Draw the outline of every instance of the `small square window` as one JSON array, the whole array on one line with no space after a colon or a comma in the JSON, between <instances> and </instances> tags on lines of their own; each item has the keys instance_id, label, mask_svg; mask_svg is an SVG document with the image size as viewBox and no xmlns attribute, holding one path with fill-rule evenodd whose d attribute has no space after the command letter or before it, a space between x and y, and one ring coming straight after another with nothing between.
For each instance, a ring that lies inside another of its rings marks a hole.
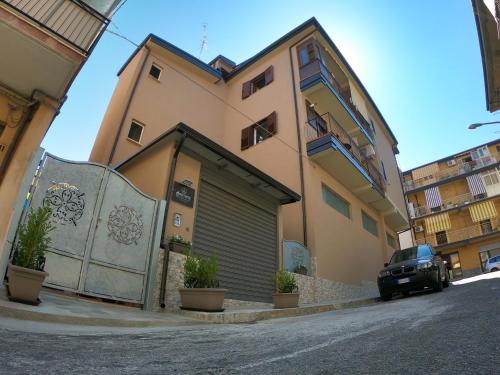
<instances>
[{"instance_id":1,"label":"small square window","mask_svg":"<svg viewBox=\"0 0 500 375\"><path fill-rule=\"evenodd\" d=\"M336 210L347 218L351 218L350 209L350 204L344 199L337 194L333 192L328 188L324 185L322 185L322 193L323 199L328 205Z\"/></svg>"},{"instance_id":2,"label":"small square window","mask_svg":"<svg viewBox=\"0 0 500 375\"><path fill-rule=\"evenodd\" d=\"M140 143L141 140L144 127L136 122L132 122L128 133L128 138L138 143Z\"/></svg>"},{"instance_id":3,"label":"small square window","mask_svg":"<svg viewBox=\"0 0 500 375\"><path fill-rule=\"evenodd\" d=\"M377 222L367 214L363 211L362 212L362 223L365 230L378 237L378 229Z\"/></svg>"},{"instance_id":4,"label":"small square window","mask_svg":"<svg viewBox=\"0 0 500 375\"><path fill-rule=\"evenodd\" d=\"M0 136L1 138L3 131L4 133L4 129L6 128L6 126L5 122L1 121L0 122Z\"/></svg>"},{"instance_id":5,"label":"small square window","mask_svg":"<svg viewBox=\"0 0 500 375\"><path fill-rule=\"evenodd\" d=\"M157 66L154 63L152 66L151 64L150 73L149 71L150 76L151 76L157 80L159 80L161 75L162 69Z\"/></svg>"}]
</instances>

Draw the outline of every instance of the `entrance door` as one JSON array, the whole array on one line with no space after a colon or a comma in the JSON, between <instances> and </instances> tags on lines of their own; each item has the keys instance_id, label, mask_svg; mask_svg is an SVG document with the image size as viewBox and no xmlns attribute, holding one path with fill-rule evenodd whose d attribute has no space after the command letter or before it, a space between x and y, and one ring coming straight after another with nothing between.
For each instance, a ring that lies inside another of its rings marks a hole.
<instances>
[{"instance_id":1,"label":"entrance door","mask_svg":"<svg viewBox=\"0 0 500 375\"><path fill-rule=\"evenodd\" d=\"M447 262L449 266L449 271L451 268L452 275L451 275L453 279L455 279L461 277L463 273L462 272L460 260L458 251L455 253L447 254L443 255L443 257Z\"/></svg>"},{"instance_id":2,"label":"entrance door","mask_svg":"<svg viewBox=\"0 0 500 375\"><path fill-rule=\"evenodd\" d=\"M236 176L220 169L215 169L208 165L203 165L201 176L193 241L193 253L205 256L216 255L219 265L219 274L220 286L228 289L226 296L232 299L251 301L271 302L273 290L273 276L277 268L278 241L277 236L277 212L278 202L270 199L258 190Z\"/></svg>"},{"instance_id":3,"label":"entrance door","mask_svg":"<svg viewBox=\"0 0 500 375\"><path fill-rule=\"evenodd\" d=\"M39 176L35 183L30 204L31 208L46 206L52 209L52 221L55 228L50 234L52 241L46 256L45 270L49 273L45 286L111 299L144 304L150 262L150 258L158 208L158 201L143 194L134 187L122 176L107 167L90 163L78 163L62 160L47 154L41 165Z\"/></svg>"}]
</instances>

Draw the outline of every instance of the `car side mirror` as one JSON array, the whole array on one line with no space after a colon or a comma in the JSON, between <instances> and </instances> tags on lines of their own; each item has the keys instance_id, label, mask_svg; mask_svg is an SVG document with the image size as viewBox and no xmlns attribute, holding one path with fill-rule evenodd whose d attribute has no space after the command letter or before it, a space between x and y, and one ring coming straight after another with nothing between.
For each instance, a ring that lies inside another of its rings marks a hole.
<instances>
[{"instance_id":1,"label":"car side mirror","mask_svg":"<svg viewBox=\"0 0 500 375\"><path fill-rule=\"evenodd\" d=\"M384 267L387 267L389 265L386 261L386 263L384 263Z\"/></svg>"}]
</instances>

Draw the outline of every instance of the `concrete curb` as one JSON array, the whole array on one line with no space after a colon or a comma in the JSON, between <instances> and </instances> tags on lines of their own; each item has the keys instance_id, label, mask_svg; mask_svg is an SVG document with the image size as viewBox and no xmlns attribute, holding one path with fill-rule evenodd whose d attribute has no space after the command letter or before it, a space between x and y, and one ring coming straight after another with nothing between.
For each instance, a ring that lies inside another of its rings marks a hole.
<instances>
[{"instance_id":1,"label":"concrete curb","mask_svg":"<svg viewBox=\"0 0 500 375\"><path fill-rule=\"evenodd\" d=\"M182 326L196 325L210 323L228 324L241 323L250 323L263 320L310 315L331 311L359 307L375 303L379 299L371 298L353 301L316 305L309 305L286 309L251 309L231 310L219 313L211 313L179 310L165 314L165 319L160 318L152 319L128 319L96 317L81 315L70 315L44 312L33 309L25 309L23 305L18 306L8 306L0 303L0 317L39 322L87 326L119 327L128 328Z\"/></svg>"},{"instance_id":2,"label":"concrete curb","mask_svg":"<svg viewBox=\"0 0 500 375\"><path fill-rule=\"evenodd\" d=\"M176 313L196 319L212 323L224 324L241 323L250 323L263 320L309 315L344 309L353 308L369 305L378 301L378 298L370 298L351 301L317 305L304 306L300 306L296 308L265 310L245 310L229 311L218 313L211 313L181 310Z\"/></svg>"}]
</instances>

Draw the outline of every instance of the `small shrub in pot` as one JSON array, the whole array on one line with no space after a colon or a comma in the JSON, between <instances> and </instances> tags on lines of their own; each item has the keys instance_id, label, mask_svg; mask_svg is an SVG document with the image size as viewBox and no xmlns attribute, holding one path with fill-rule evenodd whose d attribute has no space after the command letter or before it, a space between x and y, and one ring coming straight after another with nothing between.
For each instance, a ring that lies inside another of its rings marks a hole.
<instances>
[{"instance_id":1,"label":"small shrub in pot","mask_svg":"<svg viewBox=\"0 0 500 375\"><path fill-rule=\"evenodd\" d=\"M273 300L275 308L288 308L297 307L299 298L298 287L295 277L292 273L287 272L283 271L278 271L274 277L274 281L276 293L273 294Z\"/></svg>"},{"instance_id":2,"label":"small shrub in pot","mask_svg":"<svg viewBox=\"0 0 500 375\"><path fill-rule=\"evenodd\" d=\"M51 241L49 234L54 228L50 220L51 210L46 207L41 207L35 210L30 210L26 224L20 225L18 232L18 240L15 246L14 255L11 262L8 266L9 290L9 298L15 301L37 304L39 293L44 280L48 274L44 272L45 260L45 254Z\"/></svg>"},{"instance_id":3,"label":"small shrub in pot","mask_svg":"<svg viewBox=\"0 0 500 375\"><path fill-rule=\"evenodd\" d=\"M168 242L169 250L178 253L184 254L186 255L190 253L191 248L192 244L189 240L185 240L182 236L178 235L173 235Z\"/></svg>"},{"instance_id":4,"label":"small shrub in pot","mask_svg":"<svg viewBox=\"0 0 500 375\"><path fill-rule=\"evenodd\" d=\"M224 295L227 289L220 289L217 276L218 272L218 263L216 257L211 257L207 259L199 256L192 255L188 255L184 267L184 284L185 288L179 289L181 299L182 309L205 311L212 312L223 311Z\"/></svg>"}]
</instances>

